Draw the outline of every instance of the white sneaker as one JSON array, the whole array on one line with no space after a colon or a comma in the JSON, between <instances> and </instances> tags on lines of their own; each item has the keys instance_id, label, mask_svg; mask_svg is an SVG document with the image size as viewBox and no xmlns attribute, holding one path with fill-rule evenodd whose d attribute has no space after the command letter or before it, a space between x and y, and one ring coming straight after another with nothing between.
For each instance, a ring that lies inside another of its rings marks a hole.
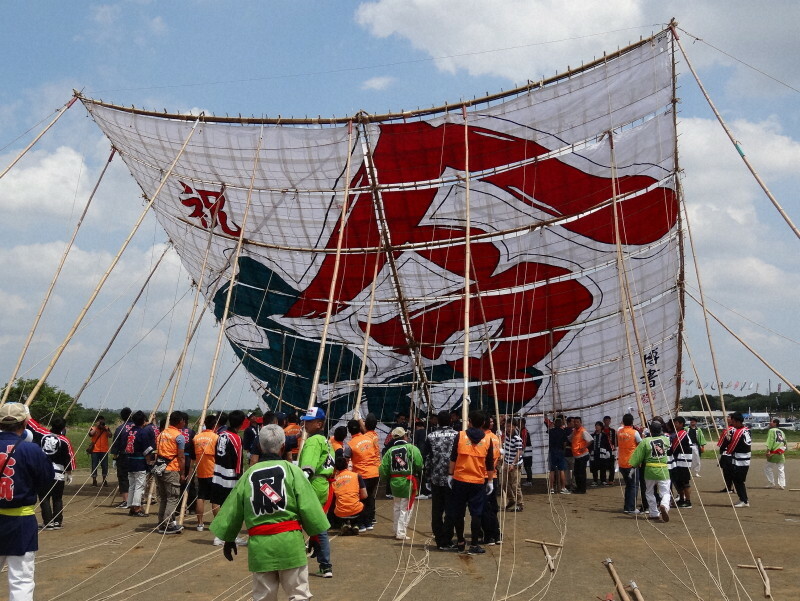
<instances>
[{"instance_id":1,"label":"white sneaker","mask_svg":"<svg viewBox=\"0 0 800 601\"><path fill-rule=\"evenodd\" d=\"M736 508L743 508L750 507L749 502L748 502L741 501L733 505Z\"/></svg>"},{"instance_id":2,"label":"white sneaker","mask_svg":"<svg viewBox=\"0 0 800 601\"><path fill-rule=\"evenodd\" d=\"M222 546L224 543L225 542L221 539L215 536L213 543L216 546Z\"/></svg>"},{"instance_id":3,"label":"white sneaker","mask_svg":"<svg viewBox=\"0 0 800 601\"><path fill-rule=\"evenodd\" d=\"M396 536L395 539L397 540L404 541L411 540L411 538L407 536Z\"/></svg>"},{"instance_id":4,"label":"white sneaker","mask_svg":"<svg viewBox=\"0 0 800 601\"><path fill-rule=\"evenodd\" d=\"M204 524L197 524L196 529L197 531L202 532L204 531Z\"/></svg>"},{"instance_id":5,"label":"white sneaker","mask_svg":"<svg viewBox=\"0 0 800 601\"><path fill-rule=\"evenodd\" d=\"M560 494L572 494L570 490L566 488L564 488L560 490Z\"/></svg>"},{"instance_id":6,"label":"white sneaker","mask_svg":"<svg viewBox=\"0 0 800 601\"><path fill-rule=\"evenodd\" d=\"M243 536L242 536L235 538L235 542L237 546L247 546L248 542L247 538Z\"/></svg>"}]
</instances>

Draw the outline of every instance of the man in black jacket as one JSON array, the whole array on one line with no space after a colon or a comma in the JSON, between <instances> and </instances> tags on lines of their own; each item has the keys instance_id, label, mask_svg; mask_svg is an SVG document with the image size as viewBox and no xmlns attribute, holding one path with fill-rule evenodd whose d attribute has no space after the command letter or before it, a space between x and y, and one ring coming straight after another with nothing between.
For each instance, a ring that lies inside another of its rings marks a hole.
<instances>
[{"instance_id":1,"label":"man in black jacket","mask_svg":"<svg viewBox=\"0 0 800 601\"><path fill-rule=\"evenodd\" d=\"M447 410L439 411L437 418L438 428L429 433L423 446L423 456L427 477L431 492L431 526L438 550L454 550L455 546L452 541L453 529L445 531L443 518L451 490L448 484L448 473L451 453L457 433L450 425L450 414Z\"/></svg>"}]
</instances>

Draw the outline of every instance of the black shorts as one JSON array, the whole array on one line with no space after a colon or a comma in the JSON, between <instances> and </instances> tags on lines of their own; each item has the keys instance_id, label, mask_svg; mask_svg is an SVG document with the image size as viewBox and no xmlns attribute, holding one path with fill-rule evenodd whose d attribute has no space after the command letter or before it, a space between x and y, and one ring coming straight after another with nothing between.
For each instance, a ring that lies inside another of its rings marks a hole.
<instances>
[{"instance_id":1,"label":"black shorts","mask_svg":"<svg viewBox=\"0 0 800 601\"><path fill-rule=\"evenodd\" d=\"M212 478L211 477L207 478L197 478L197 498L210 501L212 498Z\"/></svg>"},{"instance_id":2,"label":"black shorts","mask_svg":"<svg viewBox=\"0 0 800 601\"><path fill-rule=\"evenodd\" d=\"M690 470L686 467L674 467L670 472L670 477L675 487L679 490L689 487L691 480Z\"/></svg>"},{"instance_id":3,"label":"black shorts","mask_svg":"<svg viewBox=\"0 0 800 601\"><path fill-rule=\"evenodd\" d=\"M127 462L123 460L121 462L118 458L116 468L116 472L118 481L119 493L129 493L129 482L128 475Z\"/></svg>"},{"instance_id":4,"label":"black shorts","mask_svg":"<svg viewBox=\"0 0 800 601\"><path fill-rule=\"evenodd\" d=\"M225 501L229 495L233 488L228 488L221 486L217 484L211 484L211 490L210 499L213 504L222 506Z\"/></svg>"}]
</instances>

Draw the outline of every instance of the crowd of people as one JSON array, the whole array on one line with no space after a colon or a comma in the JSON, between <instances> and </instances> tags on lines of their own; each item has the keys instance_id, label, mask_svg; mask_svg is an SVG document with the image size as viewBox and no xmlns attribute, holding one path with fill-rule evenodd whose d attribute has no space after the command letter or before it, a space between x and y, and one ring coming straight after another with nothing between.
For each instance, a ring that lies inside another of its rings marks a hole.
<instances>
[{"instance_id":1,"label":"crowd of people","mask_svg":"<svg viewBox=\"0 0 800 601\"><path fill-rule=\"evenodd\" d=\"M121 410L120 422L112 432L101 415L89 430L92 486L108 486L108 456L113 457L121 504L132 518L145 518L152 494L158 498L156 532L166 536L182 532L185 515L194 516L196 531L209 530L230 561L240 546L249 545L249 568L254 574L254 597L274 599L280 585L293 599L309 598L307 557L316 558L318 577L334 577L329 532L331 528L346 536L364 534L375 528L375 499L383 490L392 503L392 532L397 541L407 541L409 524L416 501L430 499L430 528L436 549L480 556L487 546L502 544L500 511L524 511L523 487L532 483L532 443L525 419L512 415L496 420L480 411L471 411L464 425L459 412L441 411L429 423L400 414L382 441L375 414L348 421L326 433L325 410L314 406L301 416L270 412L259 417L237 410L205 416L199 433L189 427L189 415L177 410L159 424L151 423L142 411ZM618 470L625 490L622 512L667 522L671 506L690 509L692 473L700 477L700 460L707 440L695 420L653 418L645 428L636 428L632 414L625 414L618 429L607 415L590 433L578 417L555 416L544 420L548 450L549 494L585 494L587 489L612 485ZM74 453L65 433L64 419L53 419L48 430L32 419L24 405L8 403L0 407L0 527L5 536L0 544L0 564L8 564L11 599L32 599L34 559L39 531L63 528L63 494L75 468ZM727 492L738 494L737 508L749 507L746 485L752 439L740 413L731 413L717 444ZM785 488L784 455L786 439L776 420L768 434L765 474L770 486ZM39 525L34 511L38 500L43 524ZM207 525L207 502L213 519Z\"/></svg>"}]
</instances>

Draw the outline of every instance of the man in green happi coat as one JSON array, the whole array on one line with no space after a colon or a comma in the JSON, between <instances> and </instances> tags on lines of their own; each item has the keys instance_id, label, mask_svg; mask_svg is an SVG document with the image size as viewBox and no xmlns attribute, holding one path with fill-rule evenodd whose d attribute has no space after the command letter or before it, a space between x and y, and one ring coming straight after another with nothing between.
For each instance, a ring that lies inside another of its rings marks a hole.
<instances>
[{"instance_id":1,"label":"man in green happi coat","mask_svg":"<svg viewBox=\"0 0 800 601\"><path fill-rule=\"evenodd\" d=\"M785 452L787 448L787 444L785 434L780 428L780 421L774 418L771 422L771 427L768 432L766 443L766 463L764 467L765 475L771 488L777 484L778 488L783 490L786 486L785 471Z\"/></svg>"},{"instance_id":2,"label":"man in green happi coat","mask_svg":"<svg viewBox=\"0 0 800 601\"><path fill-rule=\"evenodd\" d=\"M250 536L248 548L248 566L253 575L253 600L277 600L279 584L291 599L302 600L311 598L308 582L307 558L302 530L312 536L328 530L330 525L314 490L302 470L282 458L286 435L278 425L267 425L259 432L259 443L264 453L260 462L249 468L235 486L210 526L210 530L225 542L223 551L227 560L232 561L237 549L235 541L244 522Z\"/></svg>"},{"instance_id":3,"label":"man in green happi coat","mask_svg":"<svg viewBox=\"0 0 800 601\"><path fill-rule=\"evenodd\" d=\"M649 423L649 435L639 443L629 461L632 467L643 466L646 495L649 514L648 518L654 520L659 519L665 522L669 521L669 510L671 497L670 490L670 478L668 466L668 451L670 447L670 440L662 434L663 426L660 421L654 420ZM660 498L660 503L656 503L656 491Z\"/></svg>"},{"instance_id":4,"label":"man in green happi coat","mask_svg":"<svg viewBox=\"0 0 800 601\"><path fill-rule=\"evenodd\" d=\"M421 454L417 447L408 442L407 432L400 426L391 431L392 441L384 455L379 469L381 478L389 478L393 499L393 524L396 540L408 540L406 533L413 506L414 500L418 493L418 479L422 472L423 462Z\"/></svg>"}]
</instances>

